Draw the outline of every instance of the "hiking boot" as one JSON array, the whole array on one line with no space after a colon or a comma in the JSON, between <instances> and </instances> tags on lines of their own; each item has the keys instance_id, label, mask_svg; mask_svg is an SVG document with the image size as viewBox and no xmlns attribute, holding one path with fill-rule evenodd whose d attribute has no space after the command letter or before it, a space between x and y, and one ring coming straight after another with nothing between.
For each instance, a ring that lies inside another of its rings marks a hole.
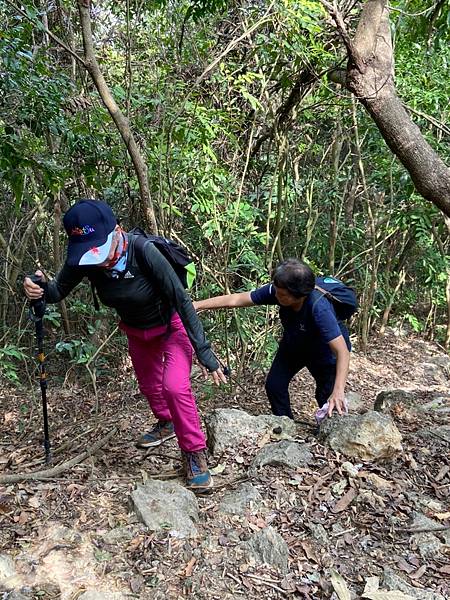
<instances>
[{"instance_id":1,"label":"hiking boot","mask_svg":"<svg viewBox=\"0 0 450 600\"><path fill-rule=\"evenodd\" d=\"M155 425L150 431L142 435L137 442L136 445L139 448L146 448L155 447L161 444L165 441L174 437L175 437L174 427L172 421L165 421L159 420Z\"/></svg>"},{"instance_id":2,"label":"hiking boot","mask_svg":"<svg viewBox=\"0 0 450 600\"><path fill-rule=\"evenodd\" d=\"M196 492L201 493L211 489L213 486L213 481L208 469L207 460L207 451L205 449L193 452L188 452L182 451L183 461L186 471L186 488Z\"/></svg>"}]
</instances>

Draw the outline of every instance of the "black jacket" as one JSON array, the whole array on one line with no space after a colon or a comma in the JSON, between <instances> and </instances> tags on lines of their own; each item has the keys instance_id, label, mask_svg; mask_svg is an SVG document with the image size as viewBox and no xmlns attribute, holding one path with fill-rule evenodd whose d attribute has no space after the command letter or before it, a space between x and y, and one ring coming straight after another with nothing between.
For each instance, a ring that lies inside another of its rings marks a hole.
<instances>
[{"instance_id":1,"label":"black jacket","mask_svg":"<svg viewBox=\"0 0 450 600\"><path fill-rule=\"evenodd\" d=\"M175 311L179 314L200 363L210 371L216 370L219 365L204 334L203 328L190 299L171 265L152 243L146 243L144 257L148 267L148 272L142 273L135 256L133 236L126 234L128 238L127 264L125 270L119 274L104 268L86 266L82 267L72 267L65 264L54 280L46 285L46 302L51 303L61 302L86 276L93 284L100 300L104 305L114 308L124 324L140 329L146 329L170 323L171 317Z\"/></svg>"}]
</instances>

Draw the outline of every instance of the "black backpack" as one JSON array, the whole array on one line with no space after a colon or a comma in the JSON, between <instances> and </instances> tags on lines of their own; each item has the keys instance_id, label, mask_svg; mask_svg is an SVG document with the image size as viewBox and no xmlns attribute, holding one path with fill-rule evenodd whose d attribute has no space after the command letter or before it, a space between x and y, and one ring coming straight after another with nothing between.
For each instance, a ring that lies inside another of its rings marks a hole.
<instances>
[{"instance_id":1,"label":"black backpack","mask_svg":"<svg viewBox=\"0 0 450 600\"><path fill-rule=\"evenodd\" d=\"M190 288L195 277L195 266L192 259L188 254L184 248L172 240L161 236L151 235L146 233L140 228L136 227L128 232L133 237L136 259L141 270L144 273L149 269L145 260L145 246L149 241L156 247L171 265L185 289Z\"/></svg>"},{"instance_id":2,"label":"black backpack","mask_svg":"<svg viewBox=\"0 0 450 600\"><path fill-rule=\"evenodd\" d=\"M155 246L168 261L174 270L183 286L186 289L191 287L196 274L195 265L191 257L187 253L185 249L172 240L159 236L148 234L137 226L128 232L133 238L136 260L141 271L144 275L148 270L148 266L145 260L145 245L151 241ZM95 310L100 310L98 299L93 281L90 281Z\"/></svg>"}]
</instances>

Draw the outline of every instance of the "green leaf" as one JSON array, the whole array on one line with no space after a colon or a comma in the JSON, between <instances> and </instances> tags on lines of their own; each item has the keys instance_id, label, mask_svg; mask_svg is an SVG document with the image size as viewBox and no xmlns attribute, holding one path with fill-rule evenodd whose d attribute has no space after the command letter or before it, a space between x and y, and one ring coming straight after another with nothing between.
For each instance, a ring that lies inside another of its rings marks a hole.
<instances>
[{"instance_id":1,"label":"green leaf","mask_svg":"<svg viewBox=\"0 0 450 600\"><path fill-rule=\"evenodd\" d=\"M187 283L188 289L191 289L193 284L196 277L196 269L195 264L192 262L185 265L185 268L187 272Z\"/></svg>"}]
</instances>

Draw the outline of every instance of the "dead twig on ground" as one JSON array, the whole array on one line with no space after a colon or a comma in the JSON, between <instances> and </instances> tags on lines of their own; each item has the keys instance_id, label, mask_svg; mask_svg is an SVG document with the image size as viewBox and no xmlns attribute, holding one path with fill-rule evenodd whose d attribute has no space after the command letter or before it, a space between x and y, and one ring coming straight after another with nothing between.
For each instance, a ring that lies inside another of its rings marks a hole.
<instances>
[{"instance_id":1,"label":"dead twig on ground","mask_svg":"<svg viewBox=\"0 0 450 600\"><path fill-rule=\"evenodd\" d=\"M244 575L259 582L263 585L267 586L277 591L283 595L285 596L289 595L288 592L287 592L277 585L270 581L255 575L253 575L249 573L245 573Z\"/></svg>"},{"instance_id":2,"label":"dead twig on ground","mask_svg":"<svg viewBox=\"0 0 450 600\"><path fill-rule=\"evenodd\" d=\"M442 526L438 526L434 527L432 526L428 527L414 528L400 528L396 530L399 531L409 533L414 533L437 532L450 530L450 525L444 525Z\"/></svg>"},{"instance_id":3,"label":"dead twig on ground","mask_svg":"<svg viewBox=\"0 0 450 600\"><path fill-rule=\"evenodd\" d=\"M92 447L68 461L49 469L34 472L10 474L0 476L0 484L13 483L29 480L45 480L59 475L65 471L82 462L87 458L92 455L102 447L117 433L117 429L113 428L108 434L96 442Z\"/></svg>"}]
</instances>

